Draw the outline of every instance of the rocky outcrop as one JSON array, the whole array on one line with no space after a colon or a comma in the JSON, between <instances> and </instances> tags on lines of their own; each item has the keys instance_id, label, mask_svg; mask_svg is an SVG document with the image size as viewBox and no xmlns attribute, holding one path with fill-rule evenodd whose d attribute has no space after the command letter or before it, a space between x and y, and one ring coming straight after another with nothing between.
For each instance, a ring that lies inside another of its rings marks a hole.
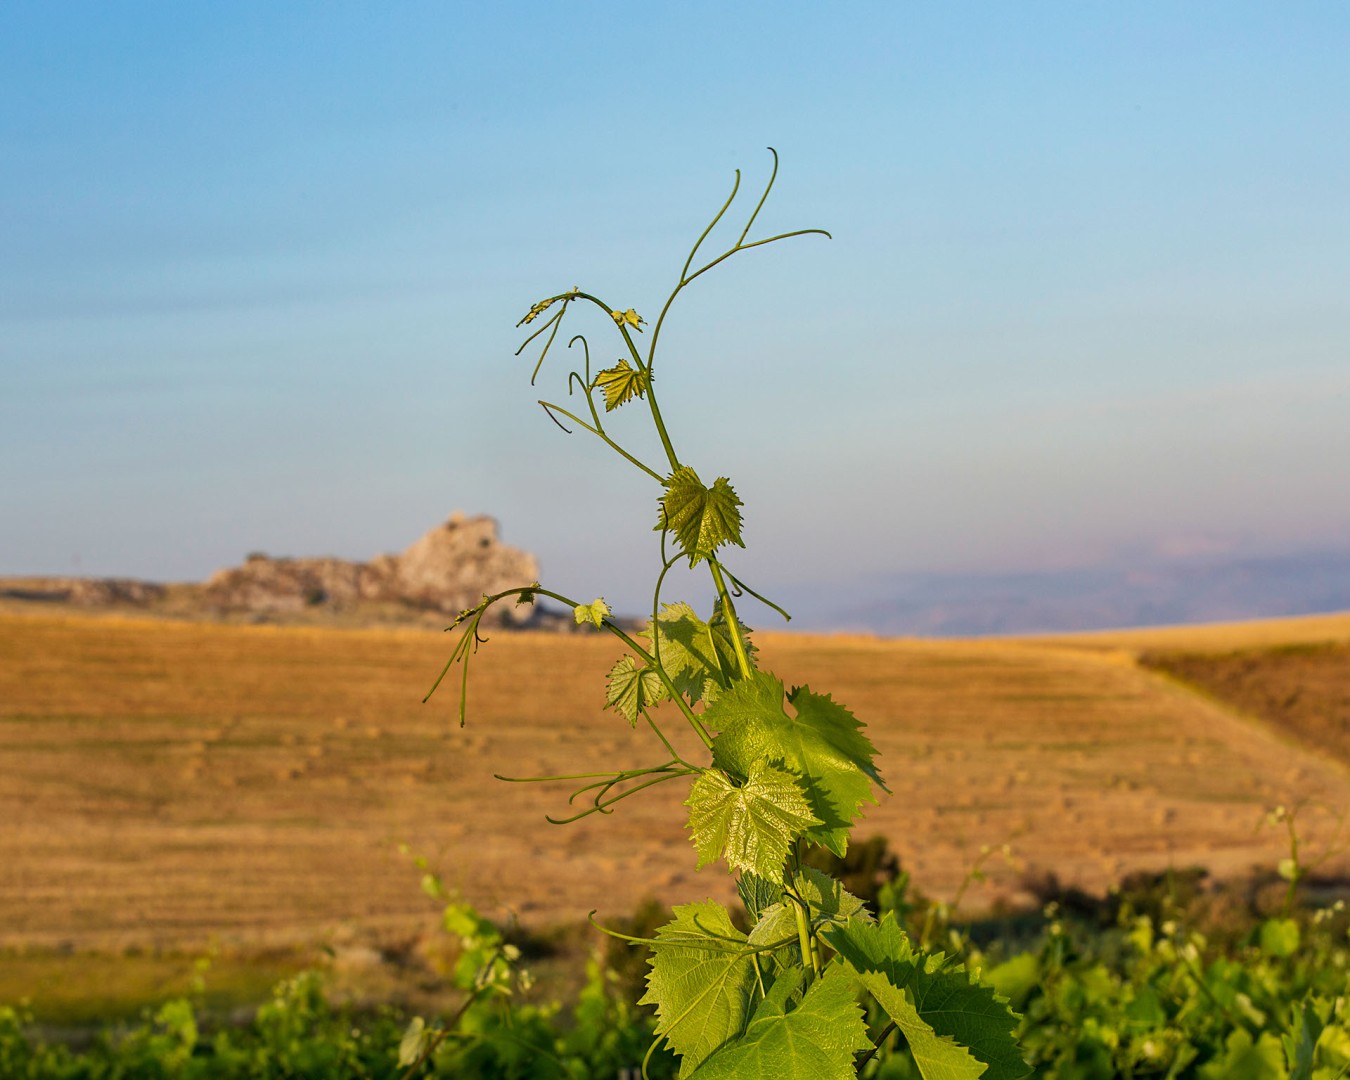
<instances>
[{"instance_id":1,"label":"rocky outcrop","mask_svg":"<svg viewBox=\"0 0 1350 1080\"><path fill-rule=\"evenodd\" d=\"M445 523L431 530L398 555L380 555L366 563L331 558L275 558L260 554L250 555L243 565L218 571L203 586L204 601L217 610L265 613L295 611L311 607L353 608L362 604L394 604L452 615L477 603L481 596L532 583L538 579L538 564L531 554L499 543L496 520L486 516L468 517L456 511ZM505 603L494 608L495 621L523 625L535 619L535 608Z\"/></svg>"},{"instance_id":2,"label":"rocky outcrop","mask_svg":"<svg viewBox=\"0 0 1350 1080\"><path fill-rule=\"evenodd\" d=\"M537 582L539 567L532 554L500 543L496 521L486 516L469 517L457 512L398 554L379 555L366 563L330 557L275 557L254 553L242 565L217 571L205 583L160 584L129 579L54 577L0 577L0 603L63 605L193 618L204 616L263 622L337 623L344 625L391 622L401 624L437 621L477 604L481 597ZM508 600L492 608L485 622L489 624L567 630L575 628L571 612L534 605L516 605Z\"/></svg>"}]
</instances>

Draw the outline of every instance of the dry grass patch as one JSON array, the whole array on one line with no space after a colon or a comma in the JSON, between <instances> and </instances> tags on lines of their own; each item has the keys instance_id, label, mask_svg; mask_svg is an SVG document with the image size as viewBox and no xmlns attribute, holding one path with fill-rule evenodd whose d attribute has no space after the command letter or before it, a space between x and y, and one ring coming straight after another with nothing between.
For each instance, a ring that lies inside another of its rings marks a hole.
<instances>
[{"instance_id":1,"label":"dry grass patch","mask_svg":"<svg viewBox=\"0 0 1350 1080\"><path fill-rule=\"evenodd\" d=\"M491 775L590 771L597 761L655 762L664 755L653 737L602 711L604 674L618 652L601 636L496 635L475 662L469 727L455 726L453 691L425 706L419 700L449 651L446 636L422 631L245 627L49 614L0 617L0 948L191 950L215 936L231 948L288 946L359 933L375 947L405 942L428 928L430 912L397 842L406 841L487 913L537 927L629 912L648 894L669 902L732 894L729 880L714 868L696 874L675 783L638 796L611 816L555 829L543 817L564 809L566 787L500 784ZM1205 865L1224 876L1279 858L1281 838L1255 827L1264 807L1306 799L1342 807L1348 786L1343 768L1136 666L1120 643L1065 640L936 642L764 635L758 639L769 664L787 680L830 691L867 723L893 794L869 810L859 835L885 833L925 891L950 896L983 845L1013 844L1017 864L997 867L975 904L1018 894L1022 873L1052 871L1063 881L1099 891L1130 870ZM1331 828L1313 815L1307 825L1314 846Z\"/></svg>"}]
</instances>

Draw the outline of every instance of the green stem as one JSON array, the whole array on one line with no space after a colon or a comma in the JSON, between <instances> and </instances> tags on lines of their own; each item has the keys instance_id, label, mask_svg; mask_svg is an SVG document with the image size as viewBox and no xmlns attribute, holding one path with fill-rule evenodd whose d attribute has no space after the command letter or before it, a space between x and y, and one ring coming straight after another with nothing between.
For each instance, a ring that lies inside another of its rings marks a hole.
<instances>
[{"instance_id":1,"label":"green stem","mask_svg":"<svg viewBox=\"0 0 1350 1080\"><path fill-rule=\"evenodd\" d=\"M873 1047L864 1053L855 1063L855 1069L860 1076L864 1067L879 1051L892 1032L896 1030L898 1026L892 1019L880 1032Z\"/></svg>"},{"instance_id":2,"label":"green stem","mask_svg":"<svg viewBox=\"0 0 1350 1080\"><path fill-rule=\"evenodd\" d=\"M646 397L654 424L656 428L671 467L672 474L680 468L680 464L661 415L651 379L649 374Z\"/></svg>"},{"instance_id":3,"label":"green stem","mask_svg":"<svg viewBox=\"0 0 1350 1080\"><path fill-rule=\"evenodd\" d=\"M782 616L784 620L790 622L792 617L784 608L770 600L747 585L728 570L725 572L735 589L750 595Z\"/></svg>"},{"instance_id":4,"label":"green stem","mask_svg":"<svg viewBox=\"0 0 1350 1080\"><path fill-rule=\"evenodd\" d=\"M708 563L720 601L723 615L728 621L732 639L742 677L748 679L751 673L751 669L746 648L743 642L738 619L730 592L727 586L719 563L714 558L708 558Z\"/></svg>"},{"instance_id":5,"label":"green stem","mask_svg":"<svg viewBox=\"0 0 1350 1080\"><path fill-rule=\"evenodd\" d=\"M808 911L804 901L794 894L789 893L793 907L796 922L798 942L803 958L803 963L809 966L813 977L820 975L818 952L813 948L814 942L809 922Z\"/></svg>"},{"instance_id":6,"label":"green stem","mask_svg":"<svg viewBox=\"0 0 1350 1080\"><path fill-rule=\"evenodd\" d=\"M657 664L655 658L629 635L607 618L604 622L604 628L621 640L654 670L678 707L708 749L712 748L712 739L701 721L678 690L664 669ZM535 588L529 591L549 597L573 608L580 606L577 601L558 593L542 588ZM492 602L505 596L519 593L524 590L517 589L508 591L492 598Z\"/></svg>"},{"instance_id":7,"label":"green stem","mask_svg":"<svg viewBox=\"0 0 1350 1080\"><path fill-rule=\"evenodd\" d=\"M1178 948L1177 953L1183 967L1197 988L1216 1010L1222 1014L1234 1028L1241 1026L1241 1022L1235 1014L1216 997L1206 982L1203 974L1189 957L1185 955Z\"/></svg>"},{"instance_id":8,"label":"green stem","mask_svg":"<svg viewBox=\"0 0 1350 1080\"><path fill-rule=\"evenodd\" d=\"M725 214L734 201L739 190L741 175L739 168L735 173L735 181L730 195L695 243L681 271L679 282L669 295L654 324L648 352L647 371L650 380L657 343L668 311L681 290L687 283L688 271L701 245Z\"/></svg>"},{"instance_id":9,"label":"green stem","mask_svg":"<svg viewBox=\"0 0 1350 1080\"><path fill-rule=\"evenodd\" d=\"M423 701L429 700L456 659L465 662L460 710L463 727L464 692L467 688L467 661L470 650L467 646L469 635L476 634L477 627L487 609L507 597L528 594L546 596L574 609L580 605L576 600L536 585L509 589L485 598L472 611L469 624L447 663ZM712 737L667 674L654 657L628 634L607 618L603 623L603 628L621 640L654 670L687 721L708 749L712 749Z\"/></svg>"},{"instance_id":10,"label":"green stem","mask_svg":"<svg viewBox=\"0 0 1350 1080\"><path fill-rule=\"evenodd\" d=\"M545 814L545 820L551 824L560 825L569 824L597 813L604 814L611 813L610 807L629 797L655 785L685 776L693 775L703 770L695 769L681 769L663 773L609 798L602 798L603 793L597 796L591 808L568 817L559 819Z\"/></svg>"},{"instance_id":11,"label":"green stem","mask_svg":"<svg viewBox=\"0 0 1350 1080\"><path fill-rule=\"evenodd\" d=\"M638 367L647 377L646 398L657 431L673 471L679 468L679 461L660 412L649 368L649 363L644 361L629 333L627 327L620 324L618 328L631 356ZM567 300L576 300L587 301L599 307L611 318L614 309L592 294L578 291L566 294ZM547 344L551 344L554 335L550 335ZM557 327L553 327L555 335Z\"/></svg>"},{"instance_id":12,"label":"green stem","mask_svg":"<svg viewBox=\"0 0 1350 1080\"><path fill-rule=\"evenodd\" d=\"M1298 885L1303 875L1303 869L1299 862L1299 841L1297 832L1294 822L1294 813L1291 811L1287 820L1287 825L1290 844L1290 858L1291 870L1282 911L1282 917L1288 919L1292 913L1297 896Z\"/></svg>"},{"instance_id":13,"label":"green stem","mask_svg":"<svg viewBox=\"0 0 1350 1080\"><path fill-rule=\"evenodd\" d=\"M583 335L575 335L568 344L569 349L579 340L583 346L585 357L585 379L579 379L575 371L568 377L569 395L572 391L573 380L579 382L593 422L590 429L614 449L660 483L663 477L622 449L608 436L595 403L590 365L589 346ZM625 326L620 324L619 329L639 371L643 369L642 360ZM572 417L576 422L586 426L579 418ZM551 406L541 402L547 412ZM550 412L550 418L556 420Z\"/></svg>"},{"instance_id":14,"label":"green stem","mask_svg":"<svg viewBox=\"0 0 1350 1080\"><path fill-rule=\"evenodd\" d=\"M445 1039L453 1032L468 1010L488 988L485 984L475 989L441 1030L426 1044L416 1059L401 1076L400 1080L408 1080L426 1062ZM501 953L500 947L489 960L489 964L494 964Z\"/></svg>"},{"instance_id":15,"label":"green stem","mask_svg":"<svg viewBox=\"0 0 1350 1080\"><path fill-rule=\"evenodd\" d=\"M641 710L643 717L676 762L681 765L692 769L697 768L683 758L674 748L662 731L649 714L645 708Z\"/></svg>"},{"instance_id":16,"label":"green stem","mask_svg":"<svg viewBox=\"0 0 1350 1080\"><path fill-rule=\"evenodd\" d=\"M749 945L744 939L733 938L710 931L695 920L696 926L709 935L705 941L691 941L679 939L646 938L625 934L596 922L594 909L587 915L587 920L594 929L610 937L633 944L643 944L653 947L674 947L731 953L739 957L755 956L776 951L792 944L794 938L786 938L759 945ZM713 942L724 943L719 945Z\"/></svg>"},{"instance_id":17,"label":"green stem","mask_svg":"<svg viewBox=\"0 0 1350 1080\"><path fill-rule=\"evenodd\" d=\"M538 776L512 776L494 773L494 779L509 783L547 783L586 779L594 780L598 779L605 780L615 778L620 781L637 776L668 769L674 762L651 769L625 770L617 773L613 772L570 774L553 774ZM584 787L581 791L590 790Z\"/></svg>"},{"instance_id":18,"label":"green stem","mask_svg":"<svg viewBox=\"0 0 1350 1080\"><path fill-rule=\"evenodd\" d=\"M743 244L759 213L766 201L773 187L779 167L779 158L776 150L772 147L767 147L773 159L773 165L770 177L758 203L749 218L737 242L737 248ZM687 272L688 264L686 264L685 271Z\"/></svg>"},{"instance_id":19,"label":"green stem","mask_svg":"<svg viewBox=\"0 0 1350 1080\"><path fill-rule=\"evenodd\" d=\"M798 943L801 952L803 965L809 967L812 978L819 976L821 967L819 951L815 948L814 934L810 925L810 907L803 898L800 883L802 864L802 844L800 837L793 845L790 852L793 871L791 884L784 887L784 897L792 905L797 928Z\"/></svg>"},{"instance_id":20,"label":"green stem","mask_svg":"<svg viewBox=\"0 0 1350 1080\"><path fill-rule=\"evenodd\" d=\"M663 482L664 478L659 474L616 443L604 431L589 424L571 412L553 403L548 402L541 399L537 402L550 414L556 412L566 417L604 441L612 449L639 469L659 482Z\"/></svg>"},{"instance_id":21,"label":"green stem","mask_svg":"<svg viewBox=\"0 0 1350 1080\"><path fill-rule=\"evenodd\" d=\"M792 231L749 243L740 244L714 259L694 273L681 283L681 287L686 286L703 274L712 269L730 257L740 252L786 239L807 235L821 235L832 240L832 236L827 230L811 228Z\"/></svg>"},{"instance_id":22,"label":"green stem","mask_svg":"<svg viewBox=\"0 0 1350 1080\"><path fill-rule=\"evenodd\" d=\"M619 330L636 364L646 375L646 390L645 397L657 432L671 467L672 473L679 468L680 464L661 413L649 364L644 363L626 325L620 325Z\"/></svg>"}]
</instances>

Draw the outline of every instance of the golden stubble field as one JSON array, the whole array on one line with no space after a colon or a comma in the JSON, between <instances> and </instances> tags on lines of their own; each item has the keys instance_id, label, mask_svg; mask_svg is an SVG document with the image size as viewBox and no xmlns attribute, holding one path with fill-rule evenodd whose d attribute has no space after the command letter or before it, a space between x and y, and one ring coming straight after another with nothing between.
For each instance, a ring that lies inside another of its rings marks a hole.
<instances>
[{"instance_id":1,"label":"golden stubble field","mask_svg":"<svg viewBox=\"0 0 1350 1080\"><path fill-rule=\"evenodd\" d=\"M397 935L426 925L429 908L400 842L425 855L449 883L494 918L513 914L533 927L627 913L646 895L672 902L733 895L729 879L715 867L695 873L677 782L626 801L613 816L555 828L543 816L564 810L566 786L500 784L492 773L580 772L663 760L657 740L602 709L604 675L620 650L603 636L496 635L474 662L468 728L457 728L454 687L420 704L452 641L421 630L251 627L0 611L0 949L195 949L212 937L247 949L320 942L345 934ZM950 897L983 845L1011 845L1013 861L991 861L989 881L970 893L975 907L1018 896L1023 875L1046 873L1099 892L1131 870L1203 865L1222 877L1273 864L1284 852L1281 833L1257 825L1267 807L1304 802L1305 851L1330 839L1336 813L1350 808L1350 774L1340 760L1136 664L1140 649L1218 650L1350 639L1350 615L1241 627L1034 639L946 642L759 634L763 661L786 680L831 693L866 722L893 793L869 810L856 836L884 833L925 892Z\"/></svg>"}]
</instances>

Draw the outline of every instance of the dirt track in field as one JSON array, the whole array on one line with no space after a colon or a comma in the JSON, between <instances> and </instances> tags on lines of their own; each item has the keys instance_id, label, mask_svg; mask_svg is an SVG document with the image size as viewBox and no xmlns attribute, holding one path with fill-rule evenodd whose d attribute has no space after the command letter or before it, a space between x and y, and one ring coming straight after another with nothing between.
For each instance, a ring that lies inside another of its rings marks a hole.
<instances>
[{"instance_id":1,"label":"dirt track in field","mask_svg":"<svg viewBox=\"0 0 1350 1080\"><path fill-rule=\"evenodd\" d=\"M497 634L474 661L468 729L455 726L453 687L424 707L419 701L449 651L448 637L424 631L246 627L0 612L0 947L191 947L214 936L246 946L324 940L355 932L396 935L427 923L428 905L399 843L408 842L489 915L515 914L533 926L627 912L647 894L672 902L732 894L729 880L714 867L699 872L683 828L679 782L634 797L609 817L553 828L543 816L565 810L566 786L500 784L491 775L586 771L662 760L656 738L601 710L604 675L620 651L606 638ZM1022 874L1054 871L1062 880L1100 891L1129 870L1203 865L1222 876L1271 865L1283 854L1281 832L1256 827L1267 807L1302 802L1306 851L1330 837L1334 811L1350 810L1350 773L1340 760L1136 664L1136 651L1154 646L1185 651L1232 647L1218 630L1031 640L952 642L759 636L763 662L786 680L830 693L867 723L892 793L869 810L858 835L885 833L926 892L950 897L983 845L1011 844L1013 860L988 863L989 881L969 894L976 907L1018 894ZM1350 639L1350 615L1273 626L1259 645Z\"/></svg>"}]
</instances>

